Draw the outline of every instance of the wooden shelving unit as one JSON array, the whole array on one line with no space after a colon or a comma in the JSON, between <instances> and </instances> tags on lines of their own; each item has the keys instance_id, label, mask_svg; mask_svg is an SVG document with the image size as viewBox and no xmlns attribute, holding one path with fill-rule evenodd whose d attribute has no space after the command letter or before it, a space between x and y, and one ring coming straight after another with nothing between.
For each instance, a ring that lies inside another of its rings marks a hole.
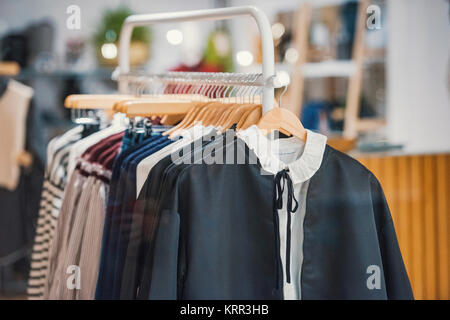
<instances>
[{"instance_id":1,"label":"wooden shelving unit","mask_svg":"<svg viewBox=\"0 0 450 320\"><path fill-rule=\"evenodd\" d=\"M330 143L344 147L341 151L348 151L353 146L358 133L370 131L385 126L385 119L363 119L359 118L360 101L363 75L363 67L366 59L375 55L378 57L384 52L369 52L365 46L366 22L366 13L370 0L361 0L358 4L358 8L355 35L352 52L352 58L349 60L342 60L330 59L323 61L318 61L321 54L315 51L310 47L308 39L310 32L313 8L311 2L303 2L295 13L293 29L293 46L297 51L299 55L294 70L291 75L291 83L288 90L286 99L287 103L284 105L289 107L294 114L301 115L304 92L304 86L306 78L319 78L342 77L349 79L346 96L346 103L344 118L344 129L341 137L330 137ZM307 61L310 59L314 60L314 62Z\"/></svg>"}]
</instances>

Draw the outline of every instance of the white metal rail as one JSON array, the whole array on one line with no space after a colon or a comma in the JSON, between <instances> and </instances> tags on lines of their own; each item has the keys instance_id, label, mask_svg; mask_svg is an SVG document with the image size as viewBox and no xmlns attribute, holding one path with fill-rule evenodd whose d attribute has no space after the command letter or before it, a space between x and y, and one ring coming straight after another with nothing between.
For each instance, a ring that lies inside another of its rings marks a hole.
<instances>
[{"instance_id":1,"label":"white metal rail","mask_svg":"<svg viewBox=\"0 0 450 320\"><path fill-rule=\"evenodd\" d=\"M241 7L234 7L214 9L161 13L151 14L133 15L129 16L123 24L120 36L119 51L119 70L120 74L128 74L130 70L129 50L131 37L133 29L138 26L145 26L159 23L178 22L197 20L222 20L229 19L240 16L251 16L255 21L258 27L262 41L262 70L264 85L262 99L263 114L274 107L275 69L273 40L271 26L267 17L264 12L257 8L252 6L243 6ZM119 82L119 90L123 91L124 85Z\"/></svg>"}]
</instances>

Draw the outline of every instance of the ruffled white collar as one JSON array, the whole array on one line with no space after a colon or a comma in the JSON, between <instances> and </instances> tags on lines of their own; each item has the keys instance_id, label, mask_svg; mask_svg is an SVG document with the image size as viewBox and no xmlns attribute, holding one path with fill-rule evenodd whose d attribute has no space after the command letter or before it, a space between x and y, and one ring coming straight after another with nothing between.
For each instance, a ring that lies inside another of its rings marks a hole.
<instances>
[{"instance_id":1,"label":"ruffled white collar","mask_svg":"<svg viewBox=\"0 0 450 320\"><path fill-rule=\"evenodd\" d=\"M307 130L307 136L306 143L295 137L283 139L275 139L274 133L267 136L262 133L255 124L247 129L237 133L238 137L244 141L251 150L255 153L259 160L263 169L271 174L275 174L284 169L289 169L289 174L294 184L302 183L310 179L317 171L321 165L327 139L324 135ZM288 163L284 162L276 155L286 151L295 152L301 155L294 160Z\"/></svg>"}]
</instances>

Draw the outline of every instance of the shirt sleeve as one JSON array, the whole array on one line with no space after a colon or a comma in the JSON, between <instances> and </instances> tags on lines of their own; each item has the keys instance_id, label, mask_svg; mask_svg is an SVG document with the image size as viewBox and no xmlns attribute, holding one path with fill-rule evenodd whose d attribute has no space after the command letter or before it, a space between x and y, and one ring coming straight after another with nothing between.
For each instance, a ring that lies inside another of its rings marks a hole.
<instances>
[{"instance_id":1,"label":"shirt sleeve","mask_svg":"<svg viewBox=\"0 0 450 320\"><path fill-rule=\"evenodd\" d=\"M395 230L394 225L386 199L384 193L378 180L372 174L371 179L371 186L372 198L375 215L378 218L380 227L379 236L379 243L382 261L387 295L388 299L395 300L409 300L414 299L410 283L398 243Z\"/></svg>"},{"instance_id":2,"label":"shirt sleeve","mask_svg":"<svg viewBox=\"0 0 450 320\"><path fill-rule=\"evenodd\" d=\"M180 231L180 217L178 213L178 207L176 187L176 173L171 178L167 177L162 179L159 190L152 190L156 193L148 199L158 199L158 202L149 201L150 207L145 209L144 228L144 233L146 238L145 243L142 247L142 250L145 255L142 272L138 272L138 277L141 279L137 295L138 299L177 299L178 259L179 229Z\"/></svg>"},{"instance_id":3,"label":"shirt sleeve","mask_svg":"<svg viewBox=\"0 0 450 320\"><path fill-rule=\"evenodd\" d=\"M148 299L153 300L177 300L178 274L178 257L179 241L180 219L179 214L171 210L163 210L161 217L160 222L155 241L155 245L153 253L153 264L151 272L151 282Z\"/></svg>"}]
</instances>

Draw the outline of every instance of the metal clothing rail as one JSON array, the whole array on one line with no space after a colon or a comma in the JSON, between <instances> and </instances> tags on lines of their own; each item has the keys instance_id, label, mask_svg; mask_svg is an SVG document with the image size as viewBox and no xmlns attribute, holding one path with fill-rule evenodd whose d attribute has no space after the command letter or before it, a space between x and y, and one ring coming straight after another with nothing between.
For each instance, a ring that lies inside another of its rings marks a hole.
<instances>
[{"instance_id":1,"label":"metal clothing rail","mask_svg":"<svg viewBox=\"0 0 450 320\"><path fill-rule=\"evenodd\" d=\"M261 73L233 73L219 72L215 73L211 72L166 72L168 73L152 74L123 74L115 76L114 79L119 81L134 82L138 83L155 80L165 83L177 83L179 82L187 84L200 84L205 82L208 84L214 85L233 86L233 85L240 86L262 87L266 86Z\"/></svg>"},{"instance_id":2,"label":"metal clothing rail","mask_svg":"<svg viewBox=\"0 0 450 320\"><path fill-rule=\"evenodd\" d=\"M130 72L130 65L129 56L130 42L133 29L138 26L145 26L159 23L178 22L197 20L225 20L240 16L251 16L257 24L262 41L262 72L263 82L262 103L263 113L265 113L274 107L274 103L275 73L274 48L271 26L267 17L260 9L252 6L244 6L240 7L236 7L213 9L188 11L152 14L132 15L126 18L121 30L119 48L119 73L124 76ZM127 81L126 77L119 81L119 89L123 94L127 87Z\"/></svg>"}]
</instances>

